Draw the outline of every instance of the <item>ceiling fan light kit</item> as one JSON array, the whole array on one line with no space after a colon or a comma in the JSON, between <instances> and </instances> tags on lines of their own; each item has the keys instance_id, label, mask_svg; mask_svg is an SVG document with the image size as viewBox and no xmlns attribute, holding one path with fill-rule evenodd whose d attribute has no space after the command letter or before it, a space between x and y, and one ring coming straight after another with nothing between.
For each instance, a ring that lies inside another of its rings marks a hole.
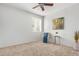
<instances>
[{"instance_id":1,"label":"ceiling fan light kit","mask_svg":"<svg viewBox=\"0 0 79 59\"><path fill-rule=\"evenodd\" d=\"M39 4L35 6L31 9L34 9L38 7L40 7L43 12L45 10L44 6L53 6L55 4L51 3L37 3Z\"/></svg>"}]
</instances>

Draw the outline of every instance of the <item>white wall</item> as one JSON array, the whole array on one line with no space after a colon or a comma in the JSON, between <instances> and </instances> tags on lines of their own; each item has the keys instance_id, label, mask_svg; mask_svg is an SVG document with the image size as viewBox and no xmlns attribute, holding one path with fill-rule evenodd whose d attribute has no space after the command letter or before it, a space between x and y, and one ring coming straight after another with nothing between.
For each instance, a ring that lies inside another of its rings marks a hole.
<instances>
[{"instance_id":1,"label":"white wall","mask_svg":"<svg viewBox=\"0 0 79 59\"><path fill-rule=\"evenodd\" d=\"M42 20L42 17L28 12L26 11L21 10L17 8L12 7L7 5L0 5L0 47L4 47L13 45L18 44L29 42L34 41L40 40L41 38L41 33L39 32L36 33L32 32L32 17L35 17L39 19L41 18Z\"/></svg>"},{"instance_id":2,"label":"white wall","mask_svg":"<svg viewBox=\"0 0 79 59\"><path fill-rule=\"evenodd\" d=\"M73 47L74 45L74 32L77 30L79 30L79 4L76 4L72 6L59 11L55 13L50 12L52 13L50 14L45 17L45 19L44 26L45 24L44 29L45 32L49 32L54 35L55 35L55 33L56 31L60 33L58 34L63 38L65 39L62 39L62 43L65 45ZM56 18L60 18L58 17L64 17L65 18L64 21L64 30L56 30L52 30L52 20Z\"/></svg>"}]
</instances>

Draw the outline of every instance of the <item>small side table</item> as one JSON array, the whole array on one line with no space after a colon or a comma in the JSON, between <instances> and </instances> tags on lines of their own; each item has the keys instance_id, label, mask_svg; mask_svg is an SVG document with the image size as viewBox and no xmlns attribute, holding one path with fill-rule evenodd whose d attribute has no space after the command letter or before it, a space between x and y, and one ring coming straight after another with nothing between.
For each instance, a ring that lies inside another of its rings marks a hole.
<instances>
[{"instance_id":1,"label":"small side table","mask_svg":"<svg viewBox=\"0 0 79 59\"><path fill-rule=\"evenodd\" d=\"M78 51L79 51L79 42L77 43L75 43L74 49Z\"/></svg>"},{"instance_id":2,"label":"small side table","mask_svg":"<svg viewBox=\"0 0 79 59\"><path fill-rule=\"evenodd\" d=\"M57 37L59 40L59 46L61 43L61 38L63 37L56 35L54 36L55 42L56 45L57 43Z\"/></svg>"}]
</instances>

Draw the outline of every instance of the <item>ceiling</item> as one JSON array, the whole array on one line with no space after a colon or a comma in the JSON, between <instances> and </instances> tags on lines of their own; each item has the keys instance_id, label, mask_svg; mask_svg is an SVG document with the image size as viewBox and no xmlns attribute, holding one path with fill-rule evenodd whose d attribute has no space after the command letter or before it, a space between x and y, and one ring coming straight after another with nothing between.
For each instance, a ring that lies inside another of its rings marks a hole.
<instances>
[{"instance_id":1,"label":"ceiling","mask_svg":"<svg viewBox=\"0 0 79 59\"><path fill-rule=\"evenodd\" d=\"M47 7L49 6L44 7L45 9L45 11L42 11L40 7L39 7L35 9L31 9L35 6L39 4L36 3L9 3L7 4L21 9L24 10L34 13L39 15L44 16L51 13L52 12L56 12L63 9L71 6L75 4L76 3L54 3L54 6L50 7L52 6Z\"/></svg>"}]
</instances>

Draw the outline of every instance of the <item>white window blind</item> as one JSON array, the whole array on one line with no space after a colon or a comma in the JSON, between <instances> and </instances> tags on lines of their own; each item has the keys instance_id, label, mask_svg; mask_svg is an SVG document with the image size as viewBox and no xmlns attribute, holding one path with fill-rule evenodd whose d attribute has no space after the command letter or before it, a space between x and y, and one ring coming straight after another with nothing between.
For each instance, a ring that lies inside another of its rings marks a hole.
<instances>
[{"instance_id":1,"label":"white window blind","mask_svg":"<svg viewBox=\"0 0 79 59\"><path fill-rule=\"evenodd\" d=\"M32 21L33 21L32 26L33 32L41 32L42 30L42 19L40 18L34 18L33 16Z\"/></svg>"}]
</instances>

